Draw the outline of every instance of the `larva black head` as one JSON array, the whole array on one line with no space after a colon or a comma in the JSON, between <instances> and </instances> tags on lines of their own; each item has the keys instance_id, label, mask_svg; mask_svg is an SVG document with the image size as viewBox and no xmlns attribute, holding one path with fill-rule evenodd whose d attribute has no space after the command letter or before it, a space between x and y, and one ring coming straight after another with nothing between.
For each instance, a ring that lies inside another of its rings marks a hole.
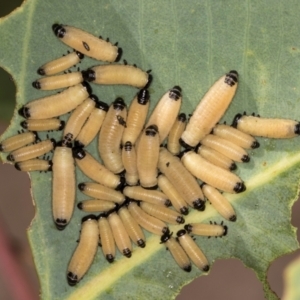
<instances>
[{"instance_id":1,"label":"larva black head","mask_svg":"<svg viewBox=\"0 0 300 300\"><path fill-rule=\"evenodd\" d=\"M55 139L51 138L50 140L53 146L54 149L56 147L56 143Z\"/></svg>"},{"instance_id":2,"label":"larva black head","mask_svg":"<svg viewBox=\"0 0 300 300\"><path fill-rule=\"evenodd\" d=\"M152 71L150 70L151 71L147 71L148 75L148 80L145 86L144 85L144 89L150 88L149 87L153 80L153 78L152 74L150 74L148 73Z\"/></svg>"},{"instance_id":3,"label":"larva black head","mask_svg":"<svg viewBox=\"0 0 300 300\"><path fill-rule=\"evenodd\" d=\"M37 80L33 82L32 81L32 86L37 89L41 89L41 86L39 81Z\"/></svg>"},{"instance_id":4,"label":"larva black head","mask_svg":"<svg viewBox=\"0 0 300 300\"><path fill-rule=\"evenodd\" d=\"M238 123L240 119L242 116L243 115L239 113L237 114L236 114L234 118L231 126L235 128L237 128Z\"/></svg>"},{"instance_id":5,"label":"larva black head","mask_svg":"<svg viewBox=\"0 0 300 300\"><path fill-rule=\"evenodd\" d=\"M178 86L174 86L169 92L169 97L174 100L176 101L181 98L181 88Z\"/></svg>"},{"instance_id":6,"label":"larva black head","mask_svg":"<svg viewBox=\"0 0 300 300\"><path fill-rule=\"evenodd\" d=\"M45 74L45 72L43 68L39 68L37 71L38 74L42 76L46 75Z\"/></svg>"},{"instance_id":7,"label":"larva black head","mask_svg":"<svg viewBox=\"0 0 300 300\"><path fill-rule=\"evenodd\" d=\"M257 147L261 147L260 146L259 142L255 140L256 141L253 141L252 145L251 143L251 148L254 149L259 148Z\"/></svg>"},{"instance_id":8,"label":"larva black head","mask_svg":"<svg viewBox=\"0 0 300 300\"><path fill-rule=\"evenodd\" d=\"M66 31L62 24L53 24L52 27L52 29L55 35L59 38L63 38L66 32Z\"/></svg>"},{"instance_id":9,"label":"larva black head","mask_svg":"<svg viewBox=\"0 0 300 300\"><path fill-rule=\"evenodd\" d=\"M200 199L195 199L197 200L193 201L193 205L194 209L201 211L204 211L205 209L205 201L204 201Z\"/></svg>"},{"instance_id":10,"label":"larva black head","mask_svg":"<svg viewBox=\"0 0 300 300\"><path fill-rule=\"evenodd\" d=\"M82 202L80 202L77 204L77 208L81 210L82 210L83 205Z\"/></svg>"},{"instance_id":11,"label":"larva black head","mask_svg":"<svg viewBox=\"0 0 300 300\"><path fill-rule=\"evenodd\" d=\"M185 223L185 219L181 216L179 216L176 218L176 222L179 224L184 224Z\"/></svg>"},{"instance_id":12,"label":"larva black head","mask_svg":"<svg viewBox=\"0 0 300 300\"><path fill-rule=\"evenodd\" d=\"M87 215L82 218L81 223L83 223L90 220L97 220L97 216L92 214L88 215Z\"/></svg>"},{"instance_id":13,"label":"larva black head","mask_svg":"<svg viewBox=\"0 0 300 300\"><path fill-rule=\"evenodd\" d=\"M109 108L108 104L100 100L97 102L96 103L96 108L103 110L107 112Z\"/></svg>"},{"instance_id":14,"label":"larva black head","mask_svg":"<svg viewBox=\"0 0 300 300\"><path fill-rule=\"evenodd\" d=\"M24 121L20 122L21 127L25 129L28 129L28 123L25 119Z\"/></svg>"},{"instance_id":15,"label":"larva black head","mask_svg":"<svg viewBox=\"0 0 300 300\"><path fill-rule=\"evenodd\" d=\"M79 59L83 59L84 58L84 54L82 54L82 53L78 51L74 51L77 55Z\"/></svg>"},{"instance_id":16,"label":"larva black head","mask_svg":"<svg viewBox=\"0 0 300 300\"><path fill-rule=\"evenodd\" d=\"M27 119L30 118L31 114L30 116L29 108L25 106L22 106L18 111L19 115Z\"/></svg>"},{"instance_id":17,"label":"larva black head","mask_svg":"<svg viewBox=\"0 0 300 300\"><path fill-rule=\"evenodd\" d=\"M180 212L184 215L188 215L189 211L187 207L184 206L180 208Z\"/></svg>"},{"instance_id":18,"label":"larva black head","mask_svg":"<svg viewBox=\"0 0 300 300\"><path fill-rule=\"evenodd\" d=\"M145 248L146 245L144 240L143 239L139 239L137 242L137 245L142 248Z\"/></svg>"},{"instance_id":19,"label":"larva black head","mask_svg":"<svg viewBox=\"0 0 300 300\"><path fill-rule=\"evenodd\" d=\"M147 89L142 89L137 93L137 97L138 103L142 105L146 105L148 103L149 99L150 98L149 93Z\"/></svg>"},{"instance_id":20,"label":"larva black head","mask_svg":"<svg viewBox=\"0 0 300 300\"><path fill-rule=\"evenodd\" d=\"M294 133L300 135L300 123L298 123L295 125L294 132Z\"/></svg>"},{"instance_id":21,"label":"larva black head","mask_svg":"<svg viewBox=\"0 0 300 300\"><path fill-rule=\"evenodd\" d=\"M89 97L89 98L97 103L98 103L99 100L97 96L93 94L92 93Z\"/></svg>"},{"instance_id":22,"label":"larva black head","mask_svg":"<svg viewBox=\"0 0 300 300\"><path fill-rule=\"evenodd\" d=\"M131 250L127 248L126 248L124 249L123 250L123 255L127 257L128 258L130 258L132 254Z\"/></svg>"},{"instance_id":23,"label":"larva black head","mask_svg":"<svg viewBox=\"0 0 300 300\"><path fill-rule=\"evenodd\" d=\"M188 153L192 151L191 149L186 149L182 151L178 154L178 156L181 160L183 156Z\"/></svg>"},{"instance_id":24,"label":"larva black head","mask_svg":"<svg viewBox=\"0 0 300 300\"><path fill-rule=\"evenodd\" d=\"M33 135L34 133L35 141L41 141L41 140L38 135L37 131L32 131Z\"/></svg>"},{"instance_id":25,"label":"larva black head","mask_svg":"<svg viewBox=\"0 0 300 300\"><path fill-rule=\"evenodd\" d=\"M186 230L182 229L177 232L177 237L180 237L186 234Z\"/></svg>"},{"instance_id":26,"label":"larva black head","mask_svg":"<svg viewBox=\"0 0 300 300\"><path fill-rule=\"evenodd\" d=\"M199 148L203 145L200 143L199 143L195 146L194 151L194 152L198 153Z\"/></svg>"},{"instance_id":27,"label":"larva black head","mask_svg":"<svg viewBox=\"0 0 300 300\"><path fill-rule=\"evenodd\" d=\"M224 82L230 86L234 86L238 81L238 72L234 70L231 70L230 72L226 74L225 80Z\"/></svg>"},{"instance_id":28,"label":"larva black head","mask_svg":"<svg viewBox=\"0 0 300 300\"><path fill-rule=\"evenodd\" d=\"M186 114L184 113L180 113L177 118L178 120L178 121L182 122L186 122Z\"/></svg>"},{"instance_id":29,"label":"larva black head","mask_svg":"<svg viewBox=\"0 0 300 300\"><path fill-rule=\"evenodd\" d=\"M52 171L53 164L52 160L49 160L49 166L47 171Z\"/></svg>"},{"instance_id":30,"label":"larva black head","mask_svg":"<svg viewBox=\"0 0 300 300\"><path fill-rule=\"evenodd\" d=\"M195 147L193 147L188 144L181 138L179 140L180 145L185 148L188 149L192 149Z\"/></svg>"},{"instance_id":31,"label":"larva black head","mask_svg":"<svg viewBox=\"0 0 300 300\"><path fill-rule=\"evenodd\" d=\"M228 227L225 225L224 224L223 229L224 227L223 236L226 236L228 231Z\"/></svg>"},{"instance_id":32,"label":"larva black head","mask_svg":"<svg viewBox=\"0 0 300 300\"><path fill-rule=\"evenodd\" d=\"M152 125L148 126L145 130L146 137L147 136L154 136L158 133L158 129L157 125Z\"/></svg>"},{"instance_id":33,"label":"larva black head","mask_svg":"<svg viewBox=\"0 0 300 300\"><path fill-rule=\"evenodd\" d=\"M119 173L115 173L115 174L120 176L123 177L124 177L126 172L125 169L120 172Z\"/></svg>"},{"instance_id":34,"label":"larva black head","mask_svg":"<svg viewBox=\"0 0 300 300\"><path fill-rule=\"evenodd\" d=\"M115 99L113 103L113 108L116 110L120 110L122 111L126 106L126 105L123 99L119 97Z\"/></svg>"},{"instance_id":35,"label":"larva black head","mask_svg":"<svg viewBox=\"0 0 300 300\"><path fill-rule=\"evenodd\" d=\"M13 155L11 154L10 153L7 157L8 162L9 161L14 162L14 160L15 160Z\"/></svg>"},{"instance_id":36,"label":"larva black head","mask_svg":"<svg viewBox=\"0 0 300 300\"><path fill-rule=\"evenodd\" d=\"M132 147L132 143L129 141L127 141L124 145L124 150L127 151L131 151L133 146Z\"/></svg>"},{"instance_id":37,"label":"larva black head","mask_svg":"<svg viewBox=\"0 0 300 300\"><path fill-rule=\"evenodd\" d=\"M96 74L94 70L90 69L82 71L81 72L82 76L84 80L90 82L95 81L96 77Z\"/></svg>"},{"instance_id":38,"label":"larva black head","mask_svg":"<svg viewBox=\"0 0 300 300\"><path fill-rule=\"evenodd\" d=\"M170 231L168 227L163 227L162 232L164 234L170 234Z\"/></svg>"},{"instance_id":39,"label":"larva black head","mask_svg":"<svg viewBox=\"0 0 300 300\"><path fill-rule=\"evenodd\" d=\"M57 218L55 221L56 228L61 231L64 230L67 225L67 221L68 220L64 219Z\"/></svg>"},{"instance_id":40,"label":"larva black head","mask_svg":"<svg viewBox=\"0 0 300 300\"><path fill-rule=\"evenodd\" d=\"M186 224L184 227L184 228L189 234L192 230L192 225L190 224Z\"/></svg>"},{"instance_id":41,"label":"larva black head","mask_svg":"<svg viewBox=\"0 0 300 300\"><path fill-rule=\"evenodd\" d=\"M67 278L68 283L70 286L74 286L78 283L78 279L77 275L73 274L75 273L69 272L68 271Z\"/></svg>"},{"instance_id":42,"label":"larva black head","mask_svg":"<svg viewBox=\"0 0 300 300\"><path fill-rule=\"evenodd\" d=\"M170 200L168 199L167 199L164 204L166 207L170 207L172 204Z\"/></svg>"},{"instance_id":43,"label":"larva black head","mask_svg":"<svg viewBox=\"0 0 300 300\"><path fill-rule=\"evenodd\" d=\"M63 130L65 126L65 121L63 120L61 120L60 123L58 130Z\"/></svg>"},{"instance_id":44,"label":"larva black head","mask_svg":"<svg viewBox=\"0 0 300 300\"><path fill-rule=\"evenodd\" d=\"M88 82L85 81L81 83L82 85L86 90L89 95L92 93L92 89Z\"/></svg>"},{"instance_id":45,"label":"larva black head","mask_svg":"<svg viewBox=\"0 0 300 300\"><path fill-rule=\"evenodd\" d=\"M77 159L81 159L80 160L84 158L86 155L86 153L84 149L80 148L75 148L75 146L72 150L73 157Z\"/></svg>"},{"instance_id":46,"label":"larva black head","mask_svg":"<svg viewBox=\"0 0 300 300\"><path fill-rule=\"evenodd\" d=\"M120 179L120 181L117 187L116 188L117 191L122 191L124 188L126 184L126 182L125 178L121 176Z\"/></svg>"},{"instance_id":47,"label":"larva black head","mask_svg":"<svg viewBox=\"0 0 300 300\"><path fill-rule=\"evenodd\" d=\"M98 220L102 218L107 218L108 215L107 212L104 212L102 213L97 216L97 220Z\"/></svg>"},{"instance_id":48,"label":"larva black head","mask_svg":"<svg viewBox=\"0 0 300 300\"><path fill-rule=\"evenodd\" d=\"M209 265L207 265L202 268L202 269L204 272L208 272L210 268Z\"/></svg>"},{"instance_id":49,"label":"larva black head","mask_svg":"<svg viewBox=\"0 0 300 300\"><path fill-rule=\"evenodd\" d=\"M232 163L229 168L231 171L238 169L237 168L237 164L236 166L235 162L232 162Z\"/></svg>"},{"instance_id":50,"label":"larva black head","mask_svg":"<svg viewBox=\"0 0 300 300\"><path fill-rule=\"evenodd\" d=\"M158 185L156 183L156 185L149 187L145 187L143 186L144 189L150 190L154 190L158 189Z\"/></svg>"},{"instance_id":51,"label":"larva black head","mask_svg":"<svg viewBox=\"0 0 300 300\"><path fill-rule=\"evenodd\" d=\"M200 184L201 189L202 188L207 184L204 182Z\"/></svg>"},{"instance_id":52,"label":"larva black head","mask_svg":"<svg viewBox=\"0 0 300 300\"><path fill-rule=\"evenodd\" d=\"M236 193L240 193L245 191L246 190L246 186L245 186L244 182L237 182L234 188L234 190Z\"/></svg>"},{"instance_id":53,"label":"larva black head","mask_svg":"<svg viewBox=\"0 0 300 300\"><path fill-rule=\"evenodd\" d=\"M15 163L14 166L17 170L21 171L20 164L19 163Z\"/></svg>"},{"instance_id":54,"label":"larva black head","mask_svg":"<svg viewBox=\"0 0 300 300\"><path fill-rule=\"evenodd\" d=\"M77 148L84 148L85 145L81 142L77 140L75 140L74 143L74 147Z\"/></svg>"},{"instance_id":55,"label":"larva black head","mask_svg":"<svg viewBox=\"0 0 300 300\"><path fill-rule=\"evenodd\" d=\"M236 215L234 215L230 217L229 220L233 222L235 222L237 218Z\"/></svg>"},{"instance_id":56,"label":"larva black head","mask_svg":"<svg viewBox=\"0 0 300 300\"><path fill-rule=\"evenodd\" d=\"M164 233L161 237L160 245L161 244L167 242L171 237L173 235L173 231L172 233L168 232L166 233Z\"/></svg>"},{"instance_id":57,"label":"larva black head","mask_svg":"<svg viewBox=\"0 0 300 300\"><path fill-rule=\"evenodd\" d=\"M190 264L188 265L183 267L183 270L187 272L191 272L191 268L192 268Z\"/></svg>"},{"instance_id":58,"label":"larva black head","mask_svg":"<svg viewBox=\"0 0 300 300\"><path fill-rule=\"evenodd\" d=\"M243 155L242 159L241 157L242 162L244 162L245 163L250 161L250 156L248 155Z\"/></svg>"},{"instance_id":59,"label":"larva black head","mask_svg":"<svg viewBox=\"0 0 300 300\"><path fill-rule=\"evenodd\" d=\"M120 61L121 58L123 53L123 49L119 47L118 48L118 53L116 58L115 61L116 62Z\"/></svg>"},{"instance_id":60,"label":"larva black head","mask_svg":"<svg viewBox=\"0 0 300 300\"><path fill-rule=\"evenodd\" d=\"M84 183L80 183L78 184L78 188L80 191L84 191L86 186L86 184Z\"/></svg>"},{"instance_id":61,"label":"larva black head","mask_svg":"<svg viewBox=\"0 0 300 300\"><path fill-rule=\"evenodd\" d=\"M114 256L111 254L107 254L106 256L106 260L110 263L112 263L114 260Z\"/></svg>"}]
</instances>

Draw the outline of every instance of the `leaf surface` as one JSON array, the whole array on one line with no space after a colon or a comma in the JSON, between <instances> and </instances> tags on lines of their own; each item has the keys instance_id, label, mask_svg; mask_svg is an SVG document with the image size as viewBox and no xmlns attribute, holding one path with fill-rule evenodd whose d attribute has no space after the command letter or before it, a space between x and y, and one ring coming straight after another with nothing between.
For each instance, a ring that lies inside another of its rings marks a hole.
<instances>
[{"instance_id":1,"label":"leaf surface","mask_svg":"<svg viewBox=\"0 0 300 300\"><path fill-rule=\"evenodd\" d=\"M75 26L116 42L123 48L123 58L145 70L151 69L154 80L150 88L152 109L162 94L175 85L181 85L183 92L183 102L182 111L189 114L210 86L222 75L232 69L237 70L240 75L239 87L234 100L223 119L230 123L236 113L245 111L258 113L262 116L299 119L300 85L299 67L300 63L300 40L298 26L300 14L297 0L267 2L257 1L150 1L140 0L114 1L28 0L11 15L0 20L0 65L12 75L17 86L17 110L26 102L54 93L37 91L31 87L31 82L38 78L36 71L42 64L60 56L69 49L54 36L51 27L56 22ZM131 260L118 255L115 263L110 265L105 261L100 248L90 270L75 288L69 287L65 278L67 266L79 236L80 220L84 213L76 209L72 221L63 232L58 232L53 223L51 209L51 173L42 174L36 172L31 174L32 193L36 206L36 215L28 234L41 284L41 295L43 299L145 299L172 299L177 295L181 287L202 274L195 266L191 273L182 272L156 236L148 235L146 249L135 248ZM221 239L196 238L201 247L211 263L219 258L238 257L248 267L253 269L263 284L266 298L277 299L266 280L266 273L269 265L275 258L298 248L295 230L290 223L292 205L297 198L300 173L300 139L276 140L258 139L262 147L250 151L251 161L247 164L239 164L237 172L246 182L247 192L237 195L227 195L237 213L237 223L226 222L229 228L227 236ZM101 100L109 103L121 95L129 105L137 90L131 87L93 86L93 90ZM207 205L205 212L191 212L185 222L204 222L215 221L219 223L222 219L211 206ZM10 127L2 136L2 140L17 133L22 119L15 111ZM79 66L83 69L99 63L86 57ZM96 141L87 148L93 155L98 156ZM77 183L89 180L77 169ZM49 134L58 140L62 137L60 131ZM77 202L86 198L77 190ZM171 230L175 232L182 226L171 226ZM0 158L5 161L7 156L1 153ZM45 133L39 135L43 139L47 138Z\"/></svg>"}]
</instances>

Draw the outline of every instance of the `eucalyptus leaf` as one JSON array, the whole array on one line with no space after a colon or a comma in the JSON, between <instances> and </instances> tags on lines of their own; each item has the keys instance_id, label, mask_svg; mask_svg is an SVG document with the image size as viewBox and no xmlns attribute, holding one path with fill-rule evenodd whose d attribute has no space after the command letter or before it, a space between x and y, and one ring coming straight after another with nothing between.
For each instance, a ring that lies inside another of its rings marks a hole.
<instances>
[{"instance_id":1,"label":"eucalyptus leaf","mask_svg":"<svg viewBox=\"0 0 300 300\"><path fill-rule=\"evenodd\" d=\"M70 50L54 36L51 27L55 22L71 25L119 43L123 50L123 59L145 70L152 69L153 82L149 89L151 96L151 111L162 94L175 85L180 85L183 91L182 112L190 113L210 86L221 76L230 70L237 70L240 74L238 90L233 102L223 119L230 123L235 114L243 111L258 113L262 116L299 119L300 87L299 67L300 63L300 32L298 28L300 13L298 1L248 1L244 0L212 1L152 1L138 0L116 1L26 0L24 4L8 17L0 19L0 65L12 75L17 87L17 105L11 124L0 140L16 134L20 127L21 118L16 111L27 102L54 93L32 89L31 83L39 77L35 71L44 63L58 57ZM174 299L183 286L204 273L193 267L191 274L181 271L163 245L159 244L159 237L147 234L147 245L145 249L135 248L131 260L118 254L115 263L108 265L99 249L91 269L75 288L69 287L66 280L66 269L79 237L80 221L84 213L76 209L72 220L64 231L58 232L52 220L51 205L51 173L43 174L34 171L31 175L32 195L36 205L36 214L28 233L41 285L41 299ZM266 273L269 265L274 259L299 248L294 229L290 224L291 207L297 198L300 173L300 139L272 140L259 138L261 147L250 151L251 161L247 164L240 164L236 173L246 181L247 191L237 195L226 195L233 205L237 213L236 223L225 222L228 227L228 235L220 239L209 239L198 236L197 241L212 264L216 259L234 257L241 259L246 266L253 269L263 285L266 299L278 299L267 284ZM93 91L103 101L110 103L120 95L128 105L138 90L124 86L93 86ZM191 212L186 218L186 222L204 222L215 221L219 223L223 220L211 206L207 205L205 212ZM81 70L100 63L86 57L80 65ZM86 149L98 158L96 140ZM77 183L89 180L77 169ZM50 132L50 136L60 140L61 132ZM77 202L86 198L77 191ZM175 232L183 226L171 226L171 231ZM0 158L6 162L6 154L0 153ZM40 138L45 139L47 133L41 133Z\"/></svg>"}]
</instances>

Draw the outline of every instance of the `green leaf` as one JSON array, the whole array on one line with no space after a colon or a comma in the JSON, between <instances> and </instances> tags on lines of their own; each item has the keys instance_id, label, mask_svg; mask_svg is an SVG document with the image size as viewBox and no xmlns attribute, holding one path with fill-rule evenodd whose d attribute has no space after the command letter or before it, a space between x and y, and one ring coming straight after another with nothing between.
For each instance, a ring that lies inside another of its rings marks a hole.
<instances>
[{"instance_id":1,"label":"green leaf","mask_svg":"<svg viewBox=\"0 0 300 300\"><path fill-rule=\"evenodd\" d=\"M52 93L34 90L30 84L38 77L36 71L42 64L63 54L68 50L52 33L51 25L56 22L75 26L104 37L109 37L112 42L118 41L124 52L123 58L145 70L152 69L154 80L150 88L152 109L162 94L175 85L181 85L183 92L183 112L190 113L212 83L231 69L239 70L240 82L235 99L223 119L230 123L234 115L245 110L249 113L256 112L262 116L299 119L300 85L299 69L300 61L300 34L298 28L300 13L297 0L281 1L151 1L139 0L115 1L27 0L23 6L8 17L0 19L0 63L13 77L17 85L17 110L26 102ZM76 288L69 287L66 281L66 269L79 235L80 219L84 214L76 209L72 221L63 232L58 232L53 224L51 210L51 173L41 174L36 172L31 174L33 198L36 204L36 215L28 234L41 284L41 295L43 299L154 299L174 299L181 287L203 273L194 267L191 273L182 272L156 236L148 235L146 249L134 249L131 260L118 255L115 263L110 265L105 261L100 249L90 270ZM216 259L234 257L241 259L246 266L253 269L263 285L266 299L278 299L271 290L266 279L266 273L270 263L276 258L299 248L294 229L290 224L291 208L297 197L300 174L300 139L296 138L287 140L275 140L259 139L261 147L251 152L251 163L239 165L237 173L246 181L247 192L237 195L227 195L237 213L237 223L226 222L229 228L228 236L221 239L209 239L198 236L197 241L212 264ZM104 101L110 102L120 95L129 104L136 92L132 87L93 86L94 92ZM223 219L208 205L204 213L191 212L185 222L219 222ZM2 140L17 133L21 119L15 111L11 126L2 136ZM96 64L94 60L85 58L80 66L83 69ZM98 156L95 142L87 148L91 153ZM81 182L88 179L78 170L77 181ZM61 133L54 132L49 134L58 140ZM80 201L85 198L79 191L76 199ZM176 232L180 226L172 226L171 230ZM5 160L6 155L0 153L0 159ZM43 140L47 134L40 134Z\"/></svg>"}]
</instances>

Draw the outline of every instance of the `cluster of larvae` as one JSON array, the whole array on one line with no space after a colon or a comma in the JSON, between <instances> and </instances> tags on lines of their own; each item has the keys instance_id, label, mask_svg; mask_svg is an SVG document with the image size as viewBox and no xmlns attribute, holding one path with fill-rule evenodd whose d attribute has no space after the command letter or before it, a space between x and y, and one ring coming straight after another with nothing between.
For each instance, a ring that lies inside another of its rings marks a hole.
<instances>
[{"instance_id":1,"label":"cluster of larvae","mask_svg":"<svg viewBox=\"0 0 300 300\"><path fill-rule=\"evenodd\" d=\"M53 219L57 228L62 231L71 220L75 204L76 186L75 165L94 182L78 182L79 191L92 198L76 204L78 208L89 213L101 212L97 217L91 213L83 218L79 243L71 259L67 272L67 280L71 286L77 284L88 270L96 254L100 241L103 253L108 262L113 263L116 253L116 246L123 255L129 258L132 254L132 242L143 249L147 244L142 228L161 237L161 243L165 244L180 267L187 272L191 270L191 261L202 271L209 271L209 261L189 234L221 237L227 234L227 226L222 224L187 224L177 232L177 238L172 237L168 224L184 224L190 208L203 212L207 198L224 219L235 222L237 218L234 208L221 192L240 193L247 190L243 180L230 171L236 170L236 162L247 162L251 159L245 149L256 148L260 145L253 136L262 136L272 138L288 138L300 134L300 125L297 121L278 119L268 119L237 114L231 126L217 124L226 111L234 96L238 85L238 73L233 70L223 76L209 89L188 120L185 114L180 112L182 98L180 86L175 86L164 94L147 120L150 96L147 89L152 79L150 72L144 72L135 66L112 64L121 58L122 49L75 27L53 24L53 31L58 38L76 51L39 67L38 74L47 76L32 82L35 88L43 90L66 88L61 93L30 101L19 109L19 114L25 118L20 125L28 131L1 141L0 151L10 152L6 159L15 163L16 169L24 171L52 171L52 205ZM123 98L116 98L110 106L99 100L87 81L99 84L131 85L140 89L132 101L128 110ZM111 63L93 67L84 71L54 75L68 69L83 59L84 55ZM53 139L39 140L37 131L63 130L62 139L57 142ZM98 133L98 149L103 165L84 148L96 138ZM54 152L52 161L39 158L50 151ZM66 123L57 117L73 111ZM167 138L166 147L162 146Z\"/></svg>"}]
</instances>

